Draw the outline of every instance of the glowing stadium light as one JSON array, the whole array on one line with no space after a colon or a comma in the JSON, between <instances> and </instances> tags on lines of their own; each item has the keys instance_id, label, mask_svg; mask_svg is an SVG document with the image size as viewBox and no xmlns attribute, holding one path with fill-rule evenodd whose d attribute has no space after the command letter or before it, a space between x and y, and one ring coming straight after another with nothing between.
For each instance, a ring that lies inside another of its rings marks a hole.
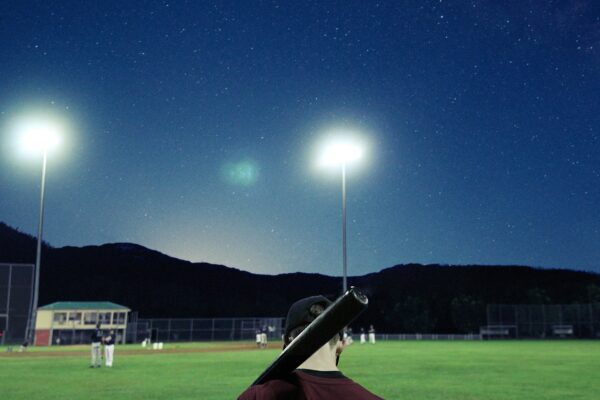
<instances>
[{"instance_id":1,"label":"glowing stadium light","mask_svg":"<svg viewBox=\"0 0 600 400\"><path fill-rule=\"evenodd\" d=\"M48 152L56 149L61 141L61 133L63 129L58 120L47 117L31 116L20 118L16 121L15 128L16 134L20 143L20 147L24 152L32 154L38 154Z\"/></svg>"},{"instance_id":2,"label":"glowing stadium light","mask_svg":"<svg viewBox=\"0 0 600 400\"><path fill-rule=\"evenodd\" d=\"M343 294L347 289L347 237L346 194L346 179L347 165L355 163L362 159L364 155L366 146L364 141L359 138L355 133L349 130L340 130L330 131L329 135L322 144L318 164L323 167L335 167L341 169L342 185L342 262Z\"/></svg>"},{"instance_id":3,"label":"glowing stadium light","mask_svg":"<svg viewBox=\"0 0 600 400\"><path fill-rule=\"evenodd\" d=\"M41 262L41 251L44 215L44 204L47 160L49 152L56 150L61 142L61 136L66 130L66 125L56 116L44 113L29 113L25 114L13 121L12 129L17 139L19 147L23 153L37 157L41 156L42 162L40 193L40 201L35 270L34 285L34 289L29 318L27 332L27 341L33 345L35 342L35 326L39 295L39 286Z\"/></svg>"},{"instance_id":4,"label":"glowing stadium light","mask_svg":"<svg viewBox=\"0 0 600 400\"><path fill-rule=\"evenodd\" d=\"M342 166L359 160L363 157L364 151L364 146L359 142L355 140L347 138L333 138L324 145L319 162L321 166Z\"/></svg>"}]
</instances>

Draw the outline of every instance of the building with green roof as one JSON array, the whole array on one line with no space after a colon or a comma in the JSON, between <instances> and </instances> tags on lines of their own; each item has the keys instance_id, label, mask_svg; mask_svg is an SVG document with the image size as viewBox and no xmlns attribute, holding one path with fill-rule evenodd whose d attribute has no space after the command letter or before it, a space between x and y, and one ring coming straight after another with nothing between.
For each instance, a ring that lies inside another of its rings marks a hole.
<instances>
[{"instance_id":1,"label":"building with green roof","mask_svg":"<svg viewBox=\"0 0 600 400\"><path fill-rule=\"evenodd\" d=\"M43 346L48 345L90 343L91 336L96 327L99 322L103 331L114 331L118 343L124 343L126 332L128 314L131 310L128 307L107 301L94 301L90 302L78 301L69 301L65 302L56 302L38 308L36 323L35 345Z\"/></svg>"}]
</instances>

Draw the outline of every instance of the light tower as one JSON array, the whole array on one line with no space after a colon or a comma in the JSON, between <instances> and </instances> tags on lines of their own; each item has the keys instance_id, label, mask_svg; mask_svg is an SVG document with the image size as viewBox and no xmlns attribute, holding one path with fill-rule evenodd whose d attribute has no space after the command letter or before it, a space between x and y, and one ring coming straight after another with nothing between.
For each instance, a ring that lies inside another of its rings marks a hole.
<instances>
[{"instance_id":1,"label":"light tower","mask_svg":"<svg viewBox=\"0 0 600 400\"><path fill-rule=\"evenodd\" d=\"M32 116L26 116L18 120L15 125L21 150L32 155L42 157L42 165L40 191L40 202L37 241L34 284L33 296L31 306L27 331L27 339L30 344L34 344L35 332L35 322L37 313L39 293L39 285L41 262L41 254L44 214L44 203L47 159L48 153L56 149L60 143L62 128L60 124L56 119L43 115L34 115Z\"/></svg>"},{"instance_id":2,"label":"light tower","mask_svg":"<svg viewBox=\"0 0 600 400\"><path fill-rule=\"evenodd\" d=\"M350 133L342 131L334 134L326 141L323 147L319 162L320 166L327 166L340 168L342 177L342 265L343 287L343 294L347 289L347 219L346 196L346 182L347 166L358 161L363 157L364 149L364 144Z\"/></svg>"}]
</instances>

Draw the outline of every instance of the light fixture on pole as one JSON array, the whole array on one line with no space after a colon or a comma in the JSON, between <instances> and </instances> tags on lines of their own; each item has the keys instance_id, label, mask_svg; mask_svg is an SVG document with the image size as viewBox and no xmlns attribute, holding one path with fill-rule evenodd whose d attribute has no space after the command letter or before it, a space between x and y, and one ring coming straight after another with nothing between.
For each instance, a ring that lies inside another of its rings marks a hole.
<instances>
[{"instance_id":1,"label":"light fixture on pole","mask_svg":"<svg viewBox=\"0 0 600 400\"><path fill-rule=\"evenodd\" d=\"M20 119L16 125L17 134L20 140L20 146L23 151L33 155L42 155L42 165L40 191L40 201L35 270L33 298L31 304L27 334L27 341L33 344L35 336L35 323L38 305L42 239L44 212L44 202L47 158L48 152L53 150L59 145L61 128L57 121L46 117L33 116Z\"/></svg>"},{"instance_id":2,"label":"light fixture on pole","mask_svg":"<svg viewBox=\"0 0 600 400\"><path fill-rule=\"evenodd\" d=\"M347 166L357 161L362 158L364 152L363 145L358 140L354 139L347 135L337 135L326 143L323 149L320 160L320 165L325 166L333 166L341 169L342 177L342 250L343 294L347 289L347 223L346 200L346 178Z\"/></svg>"}]
</instances>

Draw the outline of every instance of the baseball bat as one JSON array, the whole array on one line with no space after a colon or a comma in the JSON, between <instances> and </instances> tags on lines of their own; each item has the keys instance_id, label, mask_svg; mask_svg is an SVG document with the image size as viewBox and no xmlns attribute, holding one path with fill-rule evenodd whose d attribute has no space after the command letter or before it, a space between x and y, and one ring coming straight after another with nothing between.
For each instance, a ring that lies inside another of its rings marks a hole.
<instances>
[{"instance_id":1,"label":"baseball bat","mask_svg":"<svg viewBox=\"0 0 600 400\"><path fill-rule=\"evenodd\" d=\"M367 308L368 298L352 286L348 291L340 297L302 331L263 372L252 384L252 386L261 384L273 379L284 377L295 369L332 338L348 325L361 313Z\"/></svg>"}]
</instances>

